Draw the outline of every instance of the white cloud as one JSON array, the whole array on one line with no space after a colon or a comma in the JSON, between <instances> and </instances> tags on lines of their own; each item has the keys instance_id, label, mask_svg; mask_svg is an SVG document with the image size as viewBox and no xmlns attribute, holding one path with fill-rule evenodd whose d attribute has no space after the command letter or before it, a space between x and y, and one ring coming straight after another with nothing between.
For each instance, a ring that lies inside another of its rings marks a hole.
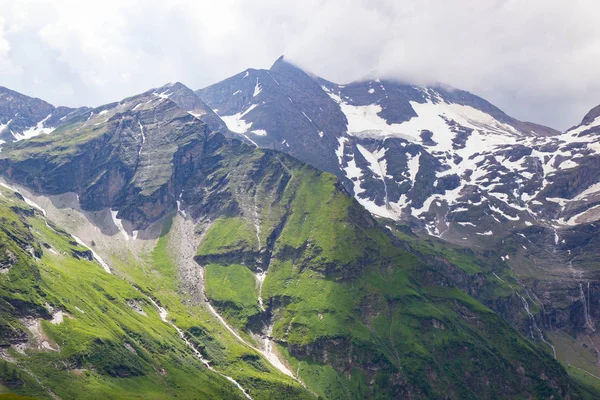
<instances>
[{"instance_id":1,"label":"white cloud","mask_svg":"<svg viewBox=\"0 0 600 400\"><path fill-rule=\"evenodd\" d=\"M374 73L418 83L444 82L483 96L515 117L565 128L578 122L587 110L600 102L600 26L594 18L600 10L600 4L592 0L520 0L409 0L399 1L339 0L284 2L276 0L164 1L121 0L89 1L55 0L22 0L18 2L0 2L0 84L47 100L55 104L78 105L96 105L116 100L171 81L181 81L193 88L205 86L249 67L268 67L282 52L302 66L333 81L344 82Z\"/></svg>"}]
</instances>

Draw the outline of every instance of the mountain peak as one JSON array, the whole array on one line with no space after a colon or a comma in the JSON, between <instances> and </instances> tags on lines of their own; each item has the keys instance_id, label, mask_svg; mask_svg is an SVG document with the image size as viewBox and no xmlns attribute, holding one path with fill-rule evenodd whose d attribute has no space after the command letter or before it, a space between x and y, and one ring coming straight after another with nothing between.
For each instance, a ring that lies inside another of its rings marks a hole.
<instances>
[{"instance_id":1,"label":"mountain peak","mask_svg":"<svg viewBox=\"0 0 600 400\"><path fill-rule=\"evenodd\" d=\"M164 93L168 91L173 93L179 91L187 91L194 92L184 84L178 81L176 82L171 82L167 83L162 86L152 89L153 92L158 93Z\"/></svg>"},{"instance_id":2,"label":"mountain peak","mask_svg":"<svg viewBox=\"0 0 600 400\"><path fill-rule=\"evenodd\" d=\"M282 55L274 62L269 71L283 73L287 72L300 73L307 74L302 69L298 67L294 64L290 62L286 59L284 55Z\"/></svg>"},{"instance_id":3,"label":"mountain peak","mask_svg":"<svg viewBox=\"0 0 600 400\"><path fill-rule=\"evenodd\" d=\"M600 105L598 105L590 110L584 117L582 121L582 125L587 125L594 121L596 118L600 117Z\"/></svg>"},{"instance_id":4,"label":"mountain peak","mask_svg":"<svg viewBox=\"0 0 600 400\"><path fill-rule=\"evenodd\" d=\"M276 68L280 65L283 64L287 64L287 62L284 55L279 56L277 59L272 65L270 69L271 70L275 69Z\"/></svg>"}]
</instances>

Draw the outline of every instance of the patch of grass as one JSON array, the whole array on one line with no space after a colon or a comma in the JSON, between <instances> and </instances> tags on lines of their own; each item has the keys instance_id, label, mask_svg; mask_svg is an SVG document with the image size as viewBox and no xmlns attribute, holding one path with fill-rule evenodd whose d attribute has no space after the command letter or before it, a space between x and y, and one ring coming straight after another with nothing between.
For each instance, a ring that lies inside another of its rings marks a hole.
<instances>
[{"instance_id":1,"label":"patch of grass","mask_svg":"<svg viewBox=\"0 0 600 400\"><path fill-rule=\"evenodd\" d=\"M258 249L258 241L256 235L256 231L251 221L240 217L233 218L219 218L215 220L212 226L207 233L198 250L197 255L207 255L228 253L237 251L254 250Z\"/></svg>"},{"instance_id":2,"label":"patch of grass","mask_svg":"<svg viewBox=\"0 0 600 400\"><path fill-rule=\"evenodd\" d=\"M247 267L235 264L224 266L213 264L205 265L205 277L206 293L211 302L215 304L217 308L223 311L228 320L232 322L238 329L244 328L249 318L259 313L258 302L258 292L256 286L256 281L254 275Z\"/></svg>"},{"instance_id":3,"label":"patch of grass","mask_svg":"<svg viewBox=\"0 0 600 400\"><path fill-rule=\"evenodd\" d=\"M313 267L325 266L329 264L344 265L354 262L363 254L364 244L348 215L349 207L353 200L335 188L336 178L332 175L318 172L310 167L294 171L294 179L286 189L283 202L290 203L289 217L278 240L279 246L284 247L288 246L293 249L304 249L303 256L308 259Z\"/></svg>"}]
</instances>

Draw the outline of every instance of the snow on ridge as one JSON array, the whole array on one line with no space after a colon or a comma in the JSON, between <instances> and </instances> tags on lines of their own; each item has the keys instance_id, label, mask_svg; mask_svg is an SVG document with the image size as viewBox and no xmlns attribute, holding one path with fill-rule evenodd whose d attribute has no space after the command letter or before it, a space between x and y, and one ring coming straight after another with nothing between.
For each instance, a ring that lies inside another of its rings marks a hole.
<instances>
[{"instance_id":1,"label":"snow on ridge","mask_svg":"<svg viewBox=\"0 0 600 400\"><path fill-rule=\"evenodd\" d=\"M5 124L0 124L0 133L4 131L9 125L12 121L12 119L11 119Z\"/></svg>"},{"instance_id":2,"label":"snow on ridge","mask_svg":"<svg viewBox=\"0 0 600 400\"><path fill-rule=\"evenodd\" d=\"M386 189L386 198L383 205L379 205L369 198L360 195L366 191L362 186L363 170L357 166L356 159L354 154L348 154L352 157L345 163L344 157L345 151L345 145L349 138L341 136L338 140L339 145L335 152L340 166L345 175L353 184L353 191L358 202L370 212L375 215L396 220L400 217L402 208L406 207L406 196L403 194L398 202L394 203L388 203ZM386 185L385 179L387 176L387 162L384 158L387 148L381 148L373 152L369 151L361 145L356 145L359 151L369 164L369 170Z\"/></svg>"},{"instance_id":3,"label":"snow on ridge","mask_svg":"<svg viewBox=\"0 0 600 400\"><path fill-rule=\"evenodd\" d=\"M408 171L408 178L410 179L411 183L411 187L415 187L414 186L416 179L420 166L421 151L416 156L412 156L408 159L407 163Z\"/></svg>"},{"instance_id":4,"label":"snow on ridge","mask_svg":"<svg viewBox=\"0 0 600 400\"><path fill-rule=\"evenodd\" d=\"M153 95L158 97L162 99L168 99L171 94L168 89L163 92L159 93L153 92Z\"/></svg>"},{"instance_id":5,"label":"snow on ridge","mask_svg":"<svg viewBox=\"0 0 600 400\"><path fill-rule=\"evenodd\" d=\"M514 217L507 214L499 208L492 205L493 204L488 204L489 209L495 213L499 214L505 218L511 221L519 221L520 219L519 215L517 215Z\"/></svg>"},{"instance_id":6,"label":"snow on ridge","mask_svg":"<svg viewBox=\"0 0 600 400\"><path fill-rule=\"evenodd\" d=\"M343 164L344 147L344 143L348 141L348 139L344 137L339 137L338 140L339 145L335 152L336 155L340 166Z\"/></svg>"},{"instance_id":7,"label":"snow on ridge","mask_svg":"<svg viewBox=\"0 0 600 400\"><path fill-rule=\"evenodd\" d=\"M458 224L462 226L467 226L476 227L476 225L470 222L455 222Z\"/></svg>"},{"instance_id":8,"label":"snow on ridge","mask_svg":"<svg viewBox=\"0 0 600 400\"><path fill-rule=\"evenodd\" d=\"M207 114L206 113L206 112L202 110L203 111L198 112L188 111L189 114L198 119L202 119L200 118Z\"/></svg>"},{"instance_id":9,"label":"snow on ridge","mask_svg":"<svg viewBox=\"0 0 600 400\"><path fill-rule=\"evenodd\" d=\"M585 131L595 127L600 126L600 116L599 116L587 124L582 124L566 131L565 134L574 135L572 136L577 135Z\"/></svg>"},{"instance_id":10,"label":"snow on ridge","mask_svg":"<svg viewBox=\"0 0 600 400\"><path fill-rule=\"evenodd\" d=\"M356 161L353 154L352 159L348 161L347 166L342 169L346 172L346 177L352 181L354 186L354 193L355 197L366 190L361 187L360 179L362 176L362 170L356 165Z\"/></svg>"},{"instance_id":11,"label":"snow on ridge","mask_svg":"<svg viewBox=\"0 0 600 400\"><path fill-rule=\"evenodd\" d=\"M11 131L16 141L24 140L32 138L42 134L49 134L56 129L52 127L44 127L45 122L53 115L49 113L49 115L40 121L34 126L29 128L21 133L15 133Z\"/></svg>"}]
</instances>

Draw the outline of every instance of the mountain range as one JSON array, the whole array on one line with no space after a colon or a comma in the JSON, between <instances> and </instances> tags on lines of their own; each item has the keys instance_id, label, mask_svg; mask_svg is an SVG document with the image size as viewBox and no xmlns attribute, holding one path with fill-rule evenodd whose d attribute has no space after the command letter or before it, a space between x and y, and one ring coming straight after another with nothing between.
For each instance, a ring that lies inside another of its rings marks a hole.
<instances>
[{"instance_id":1,"label":"mountain range","mask_svg":"<svg viewBox=\"0 0 600 400\"><path fill-rule=\"evenodd\" d=\"M268 70L248 70L195 93L219 114L231 130L263 147L274 148L336 175L358 202L390 227L407 227L419 237L428 240L432 237L497 258L510 269L516 287L525 286L527 307L536 310L535 325L543 326L558 348L560 358L600 376L595 322L599 317L595 235L600 203L600 108L594 108L575 126L563 133L537 124L518 121L483 99L467 92L443 86L422 87L386 80L368 80L341 85L310 75L281 58ZM525 320L520 323L522 333L541 340L532 323ZM511 320L516 312L485 303ZM519 307L518 296L514 296L514 306Z\"/></svg>"},{"instance_id":2,"label":"mountain range","mask_svg":"<svg viewBox=\"0 0 600 400\"><path fill-rule=\"evenodd\" d=\"M0 87L0 170L3 180L0 201L0 391L39 398L353 398L595 398L599 392L596 323L599 319L596 230L598 195L599 109L593 109L580 124L565 132L511 118L490 103L470 93L444 86L424 87L377 79L340 85L315 77L281 58L268 70L248 70L196 92L177 82L100 107L60 108Z\"/></svg>"}]
</instances>

